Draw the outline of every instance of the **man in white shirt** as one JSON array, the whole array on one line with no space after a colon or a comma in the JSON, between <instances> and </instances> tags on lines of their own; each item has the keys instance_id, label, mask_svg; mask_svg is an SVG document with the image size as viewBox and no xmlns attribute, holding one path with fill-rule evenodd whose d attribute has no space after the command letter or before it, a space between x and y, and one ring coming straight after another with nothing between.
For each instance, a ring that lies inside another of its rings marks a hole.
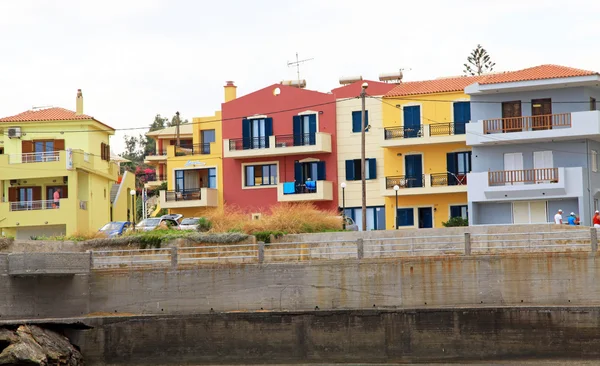
<instances>
[{"instance_id":1,"label":"man in white shirt","mask_svg":"<svg viewBox=\"0 0 600 366\"><path fill-rule=\"evenodd\" d=\"M563 224L562 217L562 212L563 212L560 208L557 213L554 217L555 224Z\"/></svg>"}]
</instances>

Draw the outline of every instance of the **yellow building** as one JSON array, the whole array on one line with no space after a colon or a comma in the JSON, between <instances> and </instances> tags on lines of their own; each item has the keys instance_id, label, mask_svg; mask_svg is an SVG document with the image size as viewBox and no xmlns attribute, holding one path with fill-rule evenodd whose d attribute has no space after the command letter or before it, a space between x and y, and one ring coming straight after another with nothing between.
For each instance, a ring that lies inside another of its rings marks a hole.
<instances>
[{"instance_id":1,"label":"yellow building","mask_svg":"<svg viewBox=\"0 0 600 366\"><path fill-rule=\"evenodd\" d=\"M181 214L187 217L202 217L208 210L223 206L222 135L222 114L218 110L214 115L203 117L194 117L191 123L180 126L180 143L178 147L172 131L151 132L146 135L157 139L157 146L162 146L166 151L164 174L168 187L166 191L160 191L159 206L171 213ZM225 103L236 98L236 86L229 81L225 87ZM155 157L146 157L147 162L156 159Z\"/></svg>"},{"instance_id":2,"label":"yellow building","mask_svg":"<svg viewBox=\"0 0 600 366\"><path fill-rule=\"evenodd\" d=\"M28 239L32 236L70 235L76 233L95 232L108 222L129 220L133 202L129 193L135 186L135 179L131 173L120 177L118 164L111 159L109 140L115 130L83 112L83 94L78 89L75 112L61 108L48 108L27 111L17 115L0 119L0 229L3 236L12 236L18 239Z\"/></svg>"},{"instance_id":3,"label":"yellow building","mask_svg":"<svg viewBox=\"0 0 600 366\"><path fill-rule=\"evenodd\" d=\"M401 83L383 97L383 120L384 130L381 136L381 145L384 149L384 179L381 184L381 190L386 198L386 224L387 229L402 228L418 228L443 227L442 223L454 216L468 217L467 206L467 174L471 168L471 151L466 145L465 124L470 121L470 105L468 96L462 92L466 86L478 81L479 77L453 77L433 80Z\"/></svg>"}]
</instances>

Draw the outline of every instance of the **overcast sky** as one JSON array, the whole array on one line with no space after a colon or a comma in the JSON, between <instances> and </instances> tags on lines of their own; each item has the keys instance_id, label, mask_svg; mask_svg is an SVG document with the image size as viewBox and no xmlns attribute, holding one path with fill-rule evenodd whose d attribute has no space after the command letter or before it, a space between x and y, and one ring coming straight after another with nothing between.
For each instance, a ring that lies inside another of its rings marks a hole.
<instances>
[{"instance_id":1,"label":"overcast sky","mask_svg":"<svg viewBox=\"0 0 600 366\"><path fill-rule=\"evenodd\" d=\"M376 79L378 74L404 68L405 82L461 74L467 55L479 42L488 50L500 71L551 63L600 71L600 28L598 24L600 1L514 0L486 1L316 0L232 0L228 1L186 0L0 0L0 116L13 115L37 106L52 105L75 110L76 89L83 89L86 113L116 128L141 127L149 125L157 113L170 117L178 110L184 118L209 115L220 108L225 80L234 80L238 88L238 96L295 76L296 70L287 66L298 51L301 59L315 58L301 66L301 77L307 80L308 88L323 91L337 87L339 76L356 75ZM110 143L115 151L121 153L124 132L119 132Z\"/></svg>"}]
</instances>

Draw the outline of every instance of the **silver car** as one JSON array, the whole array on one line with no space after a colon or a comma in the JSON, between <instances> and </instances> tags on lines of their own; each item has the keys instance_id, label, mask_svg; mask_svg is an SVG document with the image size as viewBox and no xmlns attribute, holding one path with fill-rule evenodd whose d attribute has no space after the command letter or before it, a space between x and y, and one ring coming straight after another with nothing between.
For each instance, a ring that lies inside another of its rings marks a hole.
<instances>
[{"instance_id":1,"label":"silver car","mask_svg":"<svg viewBox=\"0 0 600 366\"><path fill-rule=\"evenodd\" d=\"M351 217L345 216L345 229L348 231L357 231L359 230L358 226L353 220Z\"/></svg>"},{"instance_id":2,"label":"silver car","mask_svg":"<svg viewBox=\"0 0 600 366\"><path fill-rule=\"evenodd\" d=\"M165 215L159 218L148 218L143 220L135 225L135 231L150 231L155 229L164 223L172 229L176 230L180 230L179 220L183 215Z\"/></svg>"},{"instance_id":3,"label":"silver car","mask_svg":"<svg viewBox=\"0 0 600 366\"><path fill-rule=\"evenodd\" d=\"M197 230L200 218L196 217L192 217L194 218L184 218L181 222L180 226L181 230Z\"/></svg>"}]
</instances>

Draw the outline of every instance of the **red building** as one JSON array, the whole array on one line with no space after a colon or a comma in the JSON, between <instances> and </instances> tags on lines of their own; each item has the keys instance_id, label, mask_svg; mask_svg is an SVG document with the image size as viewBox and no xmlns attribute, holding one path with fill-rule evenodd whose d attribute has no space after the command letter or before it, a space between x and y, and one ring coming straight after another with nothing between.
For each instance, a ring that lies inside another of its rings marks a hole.
<instances>
[{"instance_id":1,"label":"red building","mask_svg":"<svg viewBox=\"0 0 600 366\"><path fill-rule=\"evenodd\" d=\"M294 202L311 201L320 209L338 209L337 186L336 130L336 100L334 95L287 86L275 84L223 104L222 111L224 201L226 205L236 205L251 212L261 211L280 202Z\"/></svg>"}]
</instances>

